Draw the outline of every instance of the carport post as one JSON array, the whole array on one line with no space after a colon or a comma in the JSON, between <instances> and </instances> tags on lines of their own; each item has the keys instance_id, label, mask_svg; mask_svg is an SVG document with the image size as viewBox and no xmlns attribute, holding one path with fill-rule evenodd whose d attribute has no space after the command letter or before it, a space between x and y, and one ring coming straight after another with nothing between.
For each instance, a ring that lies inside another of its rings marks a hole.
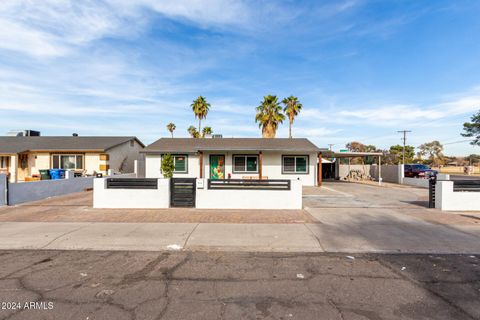
<instances>
[{"instance_id":1,"label":"carport post","mask_svg":"<svg viewBox=\"0 0 480 320\"><path fill-rule=\"evenodd\" d=\"M381 171L381 156L378 156L378 180L380 186L382 182Z\"/></svg>"},{"instance_id":2,"label":"carport post","mask_svg":"<svg viewBox=\"0 0 480 320\"><path fill-rule=\"evenodd\" d=\"M318 156L318 163L317 182L318 186L322 186L322 153L319 153Z\"/></svg>"},{"instance_id":3,"label":"carport post","mask_svg":"<svg viewBox=\"0 0 480 320\"><path fill-rule=\"evenodd\" d=\"M199 172L199 178L202 179L203 177L203 152L199 152L199 167L200 165Z\"/></svg>"}]
</instances>

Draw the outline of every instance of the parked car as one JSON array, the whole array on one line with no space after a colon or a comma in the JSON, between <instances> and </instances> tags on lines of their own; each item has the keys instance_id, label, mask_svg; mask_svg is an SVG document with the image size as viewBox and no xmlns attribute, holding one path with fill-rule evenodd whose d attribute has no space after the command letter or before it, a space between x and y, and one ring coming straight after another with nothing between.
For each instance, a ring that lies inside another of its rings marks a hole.
<instances>
[{"instance_id":1,"label":"parked car","mask_svg":"<svg viewBox=\"0 0 480 320\"><path fill-rule=\"evenodd\" d=\"M404 167L404 175L405 177L418 178L428 178L436 176L438 173L438 171L431 169L428 165L418 164L405 164Z\"/></svg>"}]
</instances>

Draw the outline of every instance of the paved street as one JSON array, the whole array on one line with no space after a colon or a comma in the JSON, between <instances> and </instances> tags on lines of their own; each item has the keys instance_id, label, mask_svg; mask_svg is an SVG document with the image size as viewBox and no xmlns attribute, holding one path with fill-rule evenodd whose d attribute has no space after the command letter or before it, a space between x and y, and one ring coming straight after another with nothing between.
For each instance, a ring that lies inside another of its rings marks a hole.
<instances>
[{"instance_id":1,"label":"paved street","mask_svg":"<svg viewBox=\"0 0 480 320\"><path fill-rule=\"evenodd\" d=\"M35 251L2 251L0 255L0 301L20 303L22 310L0 310L0 319L139 319L375 319L480 319L480 287L478 281L480 277L480 260L477 256L437 255L372 255L255 253L197 252L155 253L149 252ZM39 301L53 308L48 310L24 310L25 302Z\"/></svg>"}]
</instances>

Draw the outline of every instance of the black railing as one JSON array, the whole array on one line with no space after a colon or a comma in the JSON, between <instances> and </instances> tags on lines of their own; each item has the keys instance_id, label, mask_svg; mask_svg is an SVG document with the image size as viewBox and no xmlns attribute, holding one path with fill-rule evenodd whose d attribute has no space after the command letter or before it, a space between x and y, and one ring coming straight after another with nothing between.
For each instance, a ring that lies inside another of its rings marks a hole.
<instances>
[{"instance_id":1,"label":"black railing","mask_svg":"<svg viewBox=\"0 0 480 320\"><path fill-rule=\"evenodd\" d=\"M158 189L158 180L153 178L107 178L106 185L107 189Z\"/></svg>"},{"instance_id":2,"label":"black railing","mask_svg":"<svg viewBox=\"0 0 480 320\"><path fill-rule=\"evenodd\" d=\"M453 180L454 184L453 188L454 192L480 192L480 180Z\"/></svg>"},{"instance_id":3,"label":"black railing","mask_svg":"<svg viewBox=\"0 0 480 320\"><path fill-rule=\"evenodd\" d=\"M208 182L208 189L217 190L291 190L291 180L270 180L236 179L219 179L215 180L209 179Z\"/></svg>"}]
</instances>

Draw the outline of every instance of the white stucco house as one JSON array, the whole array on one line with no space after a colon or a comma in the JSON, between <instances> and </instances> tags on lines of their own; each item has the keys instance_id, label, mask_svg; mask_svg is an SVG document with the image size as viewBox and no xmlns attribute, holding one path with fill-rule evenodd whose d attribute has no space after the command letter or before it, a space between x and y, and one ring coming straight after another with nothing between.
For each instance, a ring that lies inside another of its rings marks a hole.
<instances>
[{"instance_id":1,"label":"white stucco house","mask_svg":"<svg viewBox=\"0 0 480 320\"><path fill-rule=\"evenodd\" d=\"M162 178L161 159L164 154L171 154L174 158L175 169L173 178L203 178L215 180L220 179L278 179L301 180L303 185L308 186L318 185L319 175L318 165L322 149L320 149L307 139L301 138L276 138L270 139L260 138L161 138L141 151L145 158L145 178Z\"/></svg>"}]
</instances>

